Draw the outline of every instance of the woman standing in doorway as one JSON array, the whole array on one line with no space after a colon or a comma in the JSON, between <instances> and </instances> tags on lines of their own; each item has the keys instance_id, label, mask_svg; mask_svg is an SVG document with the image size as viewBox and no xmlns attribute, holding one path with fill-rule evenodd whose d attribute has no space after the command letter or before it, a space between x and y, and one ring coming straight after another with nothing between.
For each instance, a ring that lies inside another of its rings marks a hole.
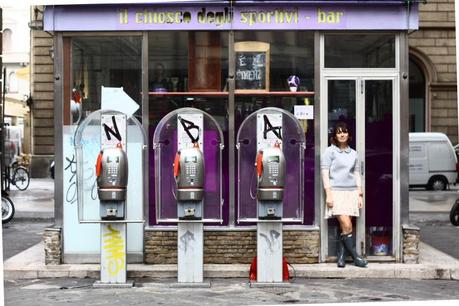
<instances>
[{"instance_id":1,"label":"woman standing in doorway","mask_svg":"<svg viewBox=\"0 0 459 306\"><path fill-rule=\"evenodd\" d=\"M359 217L359 209L363 207L363 192L362 194L360 171L357 152L349 147L349 142L352 140L350 130L345 122L338 122L334 128L332 136L330 140L332 144L326 150L322 158L321 163L322 178L326 196L326 203L325 218L329 218L336 217L340 225L341 231L337 253L337 263L338 267L345 267L346 250L352 256L355 265L359 267L366 267L367 263L362 257L358 255L353 244L352 231L352 217Z\"/></svg>"}]
</instances>

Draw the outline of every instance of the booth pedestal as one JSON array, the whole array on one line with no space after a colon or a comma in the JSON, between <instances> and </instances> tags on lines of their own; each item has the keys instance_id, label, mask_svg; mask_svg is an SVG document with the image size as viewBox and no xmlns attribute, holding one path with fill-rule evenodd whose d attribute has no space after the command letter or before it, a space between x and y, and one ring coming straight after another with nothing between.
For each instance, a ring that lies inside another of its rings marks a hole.
<instances>
[{"instance_id":1,"label":"booth pedestal","mask_svg":"<svg viewBox=\"0 0 459 306\"><path fill-rule=\"evenodd\" d=\"M126 252L127 252L126 234L127 224L125 223L101 223L101 259L100 263L101 267L100 272L100 280L94 284L94 287L132 287L134 282L126 282L127 270Z\"/></svg>"},{"instance_id":2,"label":"booth pedestal","mask_svg":"<svg viewBox=\"0 0 459 306\"><path fill-rule=\"evenodd\" d=\"M192 284L203 284L203 223L199 222L183 222L178 224L178 269L178 283L183 285Z\"/></svg>"},{"instance_id":3,"label":"booth pedestal","mask_svg":"<svg viewBox=\"0 0 459 306\"><path fill-rule=\"evenodd\" d=\"M257 284L268 283L283 283L282 266L283 245L282 228L282 222L263 222L257 224Z\"/></svg>"}]
</instances>

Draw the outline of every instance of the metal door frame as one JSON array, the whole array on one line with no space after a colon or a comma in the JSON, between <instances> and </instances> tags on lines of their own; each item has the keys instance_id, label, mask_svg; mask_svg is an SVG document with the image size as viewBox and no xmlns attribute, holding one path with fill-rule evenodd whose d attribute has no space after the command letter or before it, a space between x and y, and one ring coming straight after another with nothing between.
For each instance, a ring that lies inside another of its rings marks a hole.
<instances>
[{"instance_id":1,"label":"metal door frame","mask_svg":"<svg viewBox=\"0 0 459 306\"><path fill-rule=\"evenodd\" d=\"M356 83L356 129L355 134L357 138L356 144L360 159L365 156L365 81L370 80L392 80L393 101L392 104L392 123L393 133L392 137L393 171L393 209L392 252L391 256L377 257L381 260L392 260L399 261L401 257L401 196L400 163L401 154L400 135L401 122L400 85L400 49L400 36L395 34L395 53L396 62L394 68L324 68L324 32L320 36L320 108L320 119L321 125L319 141L319 149L322 154L328 145L328 80L354 80ZM324 219L324 194L322 182L320 184L320 196L318 200L320 208L320 218L319 222L321 233L321 243L319 259L320 262L325 262L328 256L328 221ZM362 246L358 250L359 254L361 249L366 250L365 245L365 198L364 200L364 207L361 211L361 216L357 219L356 238L356 246ZM362 179L362 187L365 195L365 177L363 174ZM321 181L320 174L315 176Z\"/></svg>"}]
</instances>

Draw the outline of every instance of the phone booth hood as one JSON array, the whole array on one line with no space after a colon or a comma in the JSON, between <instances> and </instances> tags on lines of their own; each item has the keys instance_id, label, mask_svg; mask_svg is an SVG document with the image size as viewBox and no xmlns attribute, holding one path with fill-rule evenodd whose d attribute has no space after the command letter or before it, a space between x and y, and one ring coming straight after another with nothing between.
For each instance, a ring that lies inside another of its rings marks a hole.
<instances>
[{"instance_id":1,"label":"phone booth hood","mask_svg":"<svg viewBox=\"0 0 459 306\"><path fill-rule=\"evenodd\" d=\"M178 119L181 115L188 116L197 116L202 119L203 124L202 137L199 138L199 147L204 156L204 179L203 218L198 222L215 223L223 223L223 218L222 209L223 205L222 188L223 184L222 167L222 153L224 146L224 140L222 131L219 124L212 116L205 112L195 108L183 108L172 111L162 118L155 130L152 143L154 152L155 192L156 219L158 223L175 223L179 221L177 217L177 199L176 201L177 190L173 166L175 157L178 150Z\"/></svg>"},{"instance_id":2,"label":"phone booth hood","mask_svg":"<svg viewBox=\"0 0 459 306\"><path fill-rule=\"evenodd\" d=\"M257 131L260 127L257 118L266 114L280 116L282 123L282 133L281 147L285 157L286 169L285 183L283 199L283 215L282 222L289 222L298 223L303 222L304 196L304 156L306 145L305 133L298 120L289 112L280 108L268 107L259 110L249 115L242 123L238 131L236 143L237 151L237 192L238 196L237 209L237 223L249 223L258 222L256 193L257 185L257 177L255 165L255 160L258 152L257 147Z\"/></svg>"},{"instance_id":3,"label":"phone booth hood","mask_svg":"<svg viewBox=\"0 0 459 306\"><path fill-rule=\"evenodd\" d=\"M126 128L125 148L129 165L128 176L127 193L125 201L126 213L126 218L123 222L128 223L132 222L134 223L143 222L144 218L143 210L145 198L144 175L138 175L145 169L144 164L147 146L146 145L147 138L144 129L139 121L135 117L127 115L121 112L110 110L99 110L92 113L81 122L78 126L74 136L74 143L76 154L77 166L77 188L78 218L80 223L101 223L99 210L100 202L97 192L96 175L96 163L98 156L101 151L101 119L102 115L122 115L126 116L126 126L117 128ZM141 209L134 209L141 212L140 214L134 213L132 207L141 206Z\"/></svg>"}]
</instances>

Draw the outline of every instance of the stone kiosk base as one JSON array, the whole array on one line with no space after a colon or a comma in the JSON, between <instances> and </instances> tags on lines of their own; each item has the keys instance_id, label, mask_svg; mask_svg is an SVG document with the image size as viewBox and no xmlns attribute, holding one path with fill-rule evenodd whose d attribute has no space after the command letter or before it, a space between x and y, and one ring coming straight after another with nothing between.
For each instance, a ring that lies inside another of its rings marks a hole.
<instances>
[{"instance_id":1,"label":"stone kiosk base","mask_svg":"<svg viewBox=\"0 0 459 306\"><path fill-rule=\"evenodd\" d=\"M256 255L256 230L226 231L204 231L204 264L249 264ZM318 229L304 231L292 230L284 230L284 238L283 253L289 263L294 264L313 264L318 262L320 243L320 235ZM177 264L177 231L172 230L146 230L144 234L144 264ZM60 228L46 228L43 235L46 265L58 265L62 263L63 246L62 241L62 232ZM415 264L419 263L419 253L420 231L418 227L409 225L403 225L403 250L402 263Z\"/></svg>"}]
</instances>

